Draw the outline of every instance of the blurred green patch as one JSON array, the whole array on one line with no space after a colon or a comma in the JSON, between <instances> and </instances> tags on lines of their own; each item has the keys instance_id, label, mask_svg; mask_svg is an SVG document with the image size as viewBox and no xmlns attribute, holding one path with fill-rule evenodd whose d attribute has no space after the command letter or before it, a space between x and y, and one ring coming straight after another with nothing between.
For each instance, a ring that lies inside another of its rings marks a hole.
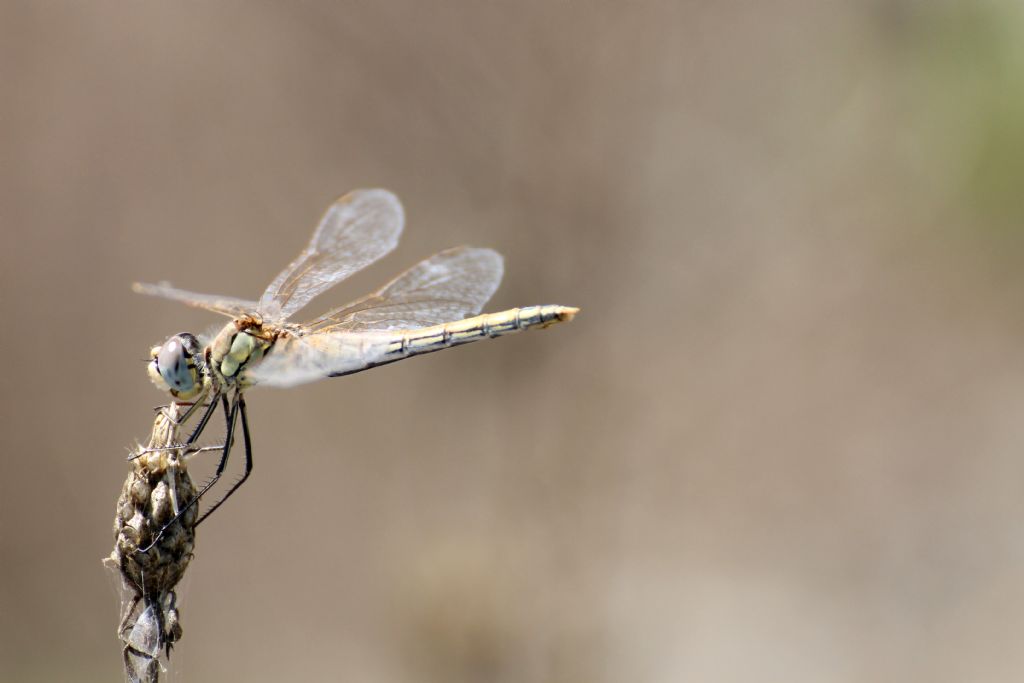
<instances>
[{"instance_id":1,"label":"blurred green patch","mask_svg":"<svg viewBox=\"0 0 1024 683\"><path fill-rule=\"evenodd\" d=\"M963 207L975 217L977 227L995 230L1015 240L1024 238L1024 100L1024 2L917 2L908 10L903 22L913 73L920 80L911 86L921 97L919 115L939 138L928 139L928 143L947 150L956 169L954 176Z\"/></svg>"}]
</instances>

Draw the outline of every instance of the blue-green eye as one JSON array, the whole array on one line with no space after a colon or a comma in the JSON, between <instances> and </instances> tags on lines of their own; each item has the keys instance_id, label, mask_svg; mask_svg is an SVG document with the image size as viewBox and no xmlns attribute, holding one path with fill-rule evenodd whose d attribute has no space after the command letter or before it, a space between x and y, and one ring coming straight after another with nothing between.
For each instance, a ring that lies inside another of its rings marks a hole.
<instances>
[{"instance_id":1,"label":"blue-green eye","mask_svg":"<svg viewBox=\"0 0 1024 683\"><path fill-rule=\"evenodd\" d=\"M195 365L180 336L176 335L168 340L160 349L156 357L157 369L169 388L180 393L186 393L192 391L196 382Z\"/></svg>"}]
</instances>

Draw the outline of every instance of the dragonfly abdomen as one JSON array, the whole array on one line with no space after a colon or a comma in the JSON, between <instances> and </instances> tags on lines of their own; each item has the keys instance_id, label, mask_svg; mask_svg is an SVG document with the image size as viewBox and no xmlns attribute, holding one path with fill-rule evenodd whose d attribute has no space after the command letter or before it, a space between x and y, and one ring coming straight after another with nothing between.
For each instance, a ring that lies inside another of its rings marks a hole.
<instances>
[{"instance_id":1,"label":"dragonfly abdomen","mask_svg":"<svg viewBox=\"0 0 1024 683\"><path fill-rule=\"evenodd\" d=\"M480 315L462 320L409 331L389 345L387 356L397 359L431 352L481 339L499 337L532 328L542 328L559 322L571 320L579 312L577 308L555 305L542 305L511 309L494 313Z\"/></svg>"}]
</instances>

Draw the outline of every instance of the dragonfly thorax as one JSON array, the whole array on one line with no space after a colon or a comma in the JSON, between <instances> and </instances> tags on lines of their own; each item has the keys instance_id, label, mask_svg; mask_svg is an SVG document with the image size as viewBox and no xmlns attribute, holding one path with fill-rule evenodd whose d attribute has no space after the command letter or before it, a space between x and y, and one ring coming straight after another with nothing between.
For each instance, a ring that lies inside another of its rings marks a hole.
<instances>
[{"instance_id":1,"label":"dragonfly thorax","mask_svg":"<svg viewBox=\"0 0 1024 683\"><path fill-rule=\"evenodd\" d=\"M258 363L262 358L266 350L272 345L278 334L255 318L241 318L228 323L218 334L210 345L208 358L211 372L218 383L222 386L229 386L238 384L240 372L248 365Z\"/></svg>"}]
</instances>

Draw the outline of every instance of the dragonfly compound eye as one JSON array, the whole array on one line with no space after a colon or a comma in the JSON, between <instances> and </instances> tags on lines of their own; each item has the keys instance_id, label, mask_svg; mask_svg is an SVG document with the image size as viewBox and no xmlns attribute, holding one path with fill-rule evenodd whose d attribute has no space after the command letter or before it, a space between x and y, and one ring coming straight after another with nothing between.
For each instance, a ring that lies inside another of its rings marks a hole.
<instances>
[{"instance_id":1,"label":"dragonfly compound eye","mask_svg":"<svg viewBox=\"0 0 1024 683\"><path fill-rule=\"evenodd\" d=\"M186 347L186 340L179 335L175 335L168 340L157 352L154 360L158 373L172 393L176 395L189 394L195 390L197 382L196 366L191 353Z\"/></svg>"}]
</instances>

